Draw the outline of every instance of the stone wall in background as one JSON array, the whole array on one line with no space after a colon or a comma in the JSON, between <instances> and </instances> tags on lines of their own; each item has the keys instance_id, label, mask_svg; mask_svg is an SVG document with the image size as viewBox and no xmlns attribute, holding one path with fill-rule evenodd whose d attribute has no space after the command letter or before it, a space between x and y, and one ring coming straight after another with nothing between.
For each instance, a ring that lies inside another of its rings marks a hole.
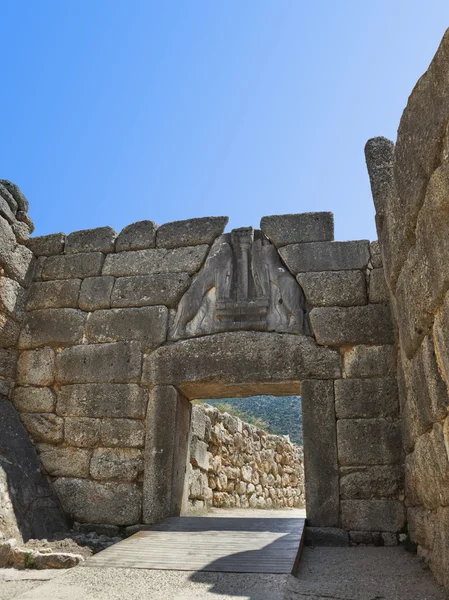
<instances>
[{"instance_id":1,"label":"stone wall in background","mask_svg":"<svg viewBox=\"0 0 449 600\"><path fill-rule=\"evenodd\" d=\"M399 383L402 427L405 457L405 483L408 527L411 538L418 546L418 552L428 563L440 582L449 588L449 332L449 67L449 29L428 70L419 80L410 97L400 123L396 146L384 138L374 138L367 143L366 156L376 210L376 219L387 282L399 335Z\"/></svg>"},{"instance_id":2,"label":"stone wall in background","mask_svg":"<svg viewBox=\"0 0 449 600\"><path fill-rule=\"evenodd\" d=\"M192 510L201 510L211 506L221 508L270 508L303 507L305 503L304 490L304 469L302 448L290 442L289 437L269 434L238 418L227 413L222 413L210 406L194 405L192 409L190 452L189 489L189 503Z\"/></svg>"}]
</instances>

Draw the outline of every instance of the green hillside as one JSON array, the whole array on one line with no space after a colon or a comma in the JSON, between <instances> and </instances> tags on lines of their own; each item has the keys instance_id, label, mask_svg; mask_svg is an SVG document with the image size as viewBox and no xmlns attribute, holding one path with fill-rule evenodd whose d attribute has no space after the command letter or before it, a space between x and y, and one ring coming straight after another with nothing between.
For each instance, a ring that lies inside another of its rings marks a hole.
<instances>
[{"instance_id":1,"label":"green hillside","mask_svg":"<svg viewBox=\"0 0 449 600\"><path fill-rule=\"evenodd\" d=\"M302 445L302 421L301 398L297 396L292 396L280 397L265 395L246 398L229 398L217 400L204 400L203 402L214 406L222 412L228 412L237 416L244 420L253 424L274 434L285 435L289 435L291 440L298 444Z\"/></svg>"}]
</instances>

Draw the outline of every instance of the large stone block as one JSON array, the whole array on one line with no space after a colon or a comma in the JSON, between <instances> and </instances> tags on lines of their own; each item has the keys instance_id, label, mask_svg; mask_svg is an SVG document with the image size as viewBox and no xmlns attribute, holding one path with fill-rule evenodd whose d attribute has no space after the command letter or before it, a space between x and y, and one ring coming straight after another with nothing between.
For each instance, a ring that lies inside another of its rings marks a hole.
<instances>
[{"instance_id":1,"label":"large stone block","mask_svg":"<svg viewBox=\"0 0 449 600\"><path fill-rule=\"evenodd\" d=\"M374 379L343 379L335 381L335 394L336 414L338 419L366 418L379 417L399 417L399 412L398 391L396 378L378 378Z\"/></svg>"},{"instance_id":2,"label":"large stone block","mask_svg":"<svg viewBox=\"0 0 449 600\"><path fill-rule=\"evenodd\" d=\"M449 507L446 506L439 509L437 518L438 518L434 541L434 548L431 557L431 566L432 570L440 584L444 585L447 588L449 588Z\"/></svg>"},{"instance_id":3,"label":"large stone block","mask_svg":"<svg viewBox=\"0 0 449 600\"><path fill-rule=\"evenodd\" d=\"M169 249L160 248L128 252L124 252L108 255L103 268L103 275L110 275L118 277L140 275L147 275L157 273L187 273L191 275L199 270L203 263L210 247L206 245Z\"/></svg>"},{"instance_id":4,"label":"large stone block","mask_svg":"<svg viewBox=\"0 0 449 600\"><path fill-rule=\"evenodd\" d=\"M342 527L347 530L366 531L382 531L399 532L403 527L405 523L405 508L402 502L396 500L386 499L374 499L370 500L341 500L341 515Z\"/></svg>"},{"instance_id":5,"label":"large stone block","mask_svg":"<svg viewBox=\"0 0 449 600\"><path fill-rule=\"evenodd\" d=\"M20 333L20 325L17 321L10 317L0 312L0 346L7 348L11 347L16 346Z\"/></svg>"},{"instance_id":6,"label":"large stone block","mask_svg":"<svg viewBox=\"0 0 449 600\"><path fill-rule=\"evenodd\" d=\"M361 345L357 345L344 352L344 370L346 377L353 378L370 378L394 376L396 373L396 348L392 345L371 346Z\"/></svg>"},{"instance_id":7,"label":"large stone block","mask_svg":"<svg viewBox=\"0 0 449 600\"><path fill-rule=\"evenodd\" d=\"M19 349L25 349L36 348L44 346L52 346L59 347L82 343L83 339L83 332L86 315L81 311L70 308L62 308L60 309L42 309L30 312L26 315L19 340Z\"/></svg>"},{"instance_id":8,"label":"large stone block","mask_svg":"<svg viewBox=\"0 0 449 600\"><path fill-rule=\"evenodd\" d=\"M207 428L207 421L210 421L203 406L196 405L192 405L191 422L191 435L196 437L197 439L202 440L209 441L205 440Z\"/></svg>"},{"instance_id":9,"label":"large stone block","mask_svg":"<svg viewBox=\"0 0 449 600\"><path fill-rule=\"evenodd\" d=\"M105 383L101 384L89 384L63 385L57 394L57 414L67 417L86 417L103 418L101 417L140 419L144 418L146 409L147 399L147 391L134 384L124 384Z\"/></svg>"},{"instance_id":10,"label":"large stone block","mask_svg":"<svg viewBox=\"0 0 449 600\"><path fill-rule=\"evenodd\" d=\"M130 448L99 448L94 450L90 467L90 473L93 478L99 480L105 480L112 479L122 481L135 481L143 471L143 455L141 450Z\"/></svg>"},{"instance_id":11,"label":"large stone block","mask_svg":"<svg viewBox=\"0 0 449 600\"><path fill-rule=\"evenodd\" d=\"M378 240L376 240L370 243L370 261L371 265L374 269L379 268L381 268L383 265L382 257L380 248Z\"/></svg>"},{"instance_id":12,"label":"large stone block","mask_svg":"<svg viewBox=\"0 0 449 600\"><path fill-rule=\"evenodd\" d=\"M54 410L56 402L56 397L54 393L51 389L46 387L42 388L26 387L16 387L14 389L12 399L17 410L22 413L52 413Z\"/></svg>"},{"instance_id":13,"label":"large stone block","mask_svg":"<svg viewBox=\"0 0 449 600\"><path fill-rule=\"evenodd\" d=\"M75 477L88 478L90 461L92 452L89 450L77 448L65 447L61 447L48 444L38 444L38 450L44 469L50 476L57 477Z\"/></svg>"},{"instance_id":14,"label":"large stone block","mask_svg":"<svg viewBox=\"0 0 449 600\"><path fill-rule=\"evenodd\" d=\"M23 316L25 311L26 293L25 289L17 282L15 280L0 276L0 310L15 316L16 319L21 319Z\"/></svg>"},{"instance_id":15,"label":"large stone block","mask_svg":"<svg viewBox=\"0 0 449 600\"><path fill-rule=\"evenodd\" d=\"M262 217L260 225L261 229L266 236L270 239L277 248L287 245L303 242L311 242L332 241L334 238L334 222L333 213L327 212L310 212L312 213L291 214L268 216Z\"/></svg>"},{"instance_id":16,"label":"large stone block","mask_svg":"<svg viewBox=\"0 0 449 600\"><path fill-rule=\"evenodd\" d=\"M151 351L166 341L168 320L168 309L164 306L154 306L156 307L126 308L94 311L88 319L85 333L87 340L91 343L100 343L126 341L135 341L141 343L143 350Z\"/></svg>"},{"instance_id":17,"label":"large stone block","mask_svg":"<svg viewBox=\"0 0 449 600\"><path fill-rule=\"evenodd\" d=\"M101 420L97 418L83 417L65 417L64 434L65 441L69 446L90 448L97 447L100 443ZM64 398L59 405L60 411L68 408L68 403L64 404Z\"/></svg>"},{"instance_id":18,"label":"large stone block","mask_svg":"<svg viewBox=\"0 0 449 600\"><path fill-rule=\"evenodd\" d=\"M114 251L114 245L117 234L111 227L102 227L98 228L77 231L68 235L65 245L65 253L68 254L96 252L109 253Z\"/></svg>"},{"instance_id":19,"label":"large stone block","mask_svg":"<svg viewBox=\"0 0 449 600\"><path fill-rule=\"evenodd\" d=\"M109 308L111 305L111 295L115 280L113 277L103 276L105 277L90 277L83 280L79 296L79 307L83 310L90 311Z\"/></svg>"},{"instance_id":20,"label":"large stone block","mask_svg":"<svg viewBox=\"0 0 449 600\"><path fill-rule=\"evenodd\" d=\"M367 304L366 280L363 272L359 270L357 271L340 271L300 273L296 278L302 287L309 303L313 306L354 306Z\"/></svg>"},{"instance_id":21,"label":"large stone block","mask_svg":"<svg viewBox=\"0 0 449 600\"><path fill-rule=\"evenodd\" d=\"M200 440L193 435L191 441L190 456L190 460L192 465L206 471L209 469L209 460L208 445L204 441Z\"/></svg>"},{"instance_id":22,"label":"large stone block","mask_svg":"<svg viewBox=\"0 0 449 600\"><path fill-rule=\"evenodd\" d=\"M386 284L384 272L382 268L371 270L369 274L369 284L368 288L369 292L369 303L389 303L389 292Z\"/></svg>"},{"instance_id":23,"label":"large stone block","mask_svg":"<svg viewBox=\"0 0 449 600\"><path fill-rule=\"evenodd\" d=\"M14 376L16 369L16 365L18 358L18 353L15 349L10 349L0 348L0 377L11 378Z\"/></svg>"},{"instance_id":24,"label":"large stone block","mask_svg":"<svg viewBox=\"0 0 449 600\"><path fill-rule=\"evenodd\" d=\"M25 245L37 256L49 256L61 254L63 252L66 236L64 233L56 233L48 235L30 238Z\"/></svg>"},{"instance_id":25,"label":"large stone block","mask_svg":"<svg viewBox=\"0 0 449 600\"><path fill-rule=\"evenodd\" d=\"M439 359L440 371L449 390L449 341L448 337L449 325L449 293L447 293L445 297L444 302L436 316L433 328L433 338L435 346Z\"/></svg>"},{"instance_id":26,"label":"large stone block","mask_svg":"<svg viewBox=\"0 0 449 600\"><path fill-rule=\"evenodd\" d=\"M343 466L397 464L402 461L402 450L401 435L399 423L395 423L382 419L339 419L337 423L337 435L339 463Z\"/></svg>"},{"instance_id":27,"label":"large stone block","mask_svg":"<svg viewBox=\"0 0 449 600\"><path fill-rule=\"evenodd\" d=\"M115 247L116 252L154 248L156 244L156 238L157 224L150 220L143 220L145 221L136 222L129 225L122 229L116 240Z\"/></svg>"},{"instance_id":28,"label":"large stone block","mask_svg":"<svg viewBox=\"0 0 449 600\"><path fill-rule=\"evenodd\" d=\"M139 420L113 418L115 419L104 419L101 423L100 432L101 444L105 447L143 447L145 439L145 429L143 421Z\"/></svg>"},{"instance_id":29,"label":"large stone block","mask_svg":"<svg viewBox=\"0 0 449 600\"><path fill-rule=\"evenodd\" d=\"M112 307L134 307L164 305L171 308L175 308L183 295L189 287L191 279L186 273L160 273L146 276L122 277L117 279L112 293L111 302Z\"/></svg>"},{"instance_id":30,"label":"large stone block","mask_svg":"<svg viewBox=\"0 0 449 600\"><path fill-rule=\"evenodd\" d=\"M321 527L337 527L339 522L339 482L337 452L333 381L317 381L307 380L302 382L301 390L303 419L305 481L306 489L307 515L309 525Z\"/></svg>"},{"instance_id":31,"label":"large stone block","mask_svg":"<svg viewBox=\"0 0 449 600\"><path fill-rule=\"evenodd\" d=\"M435 512L429 510L422 507L407 507L407 520L408 530L411 540L429 550L433 550L436 532L438 524Z\"/></svg>"},{"instance_id":32,"label":"large stone block","mask_svg":"<svg viewBox=\"0 0 449 600\"><path fill-rule=\"evenodd\" d=\"M57 357L56 369L58 381L62 383L118 383L139 381L141 372L141 354L139 344L135 342L118 342L106 344L96 344L77 346L63 350Z\"/></svg>"},{"instance_id":33,"label":"large stone block","mask_svg":"<svg viewBox=\"0 0 449 600\"><path fill-rule=\"evenodd\" d=\"M369 241L363 240L359 241L339 242L314 242L288 245L280 249L281 256L291 272L295 275L306 272L353 270L363 269L367 266L370 259Z\"/></svg>"},{"instance_id":34,"label":"large stone block","mask_svg":"<svg viewBox=\"0 0 449 600\"><path fill-rule=\"evenodd\" d=\"M260 385L269 384L283 393L296 393L293 385L306 378L340 378L339 354L334 350L318 347L310 337L273 333L251 332L234 332L219 334L182 341L172 345L160 347L149 356L145 356L142 379L144 383L156 385L179 385L188 398L230 397L221 395L230 393L226 386L235 386L234 391L237 396L239 385L254 384L254 393L260 393Z\"/></svg>"},{"instance_id":35,"label":"large stone block","mask_svg":"<svg viewBox=\"0 0 449 600\"><path fill-rule=\"evenodd\" d=\"M204 217L166 223L158 228L156 238L156 246L164 248L173 248L206 244L211 245L218 236L222 234L228 221L228 217Z\"/></svg>"},{"instance_id":36,"label":"large stone block","mask_svg":"<svg viewBox=\"0 0 449 600\"><path fill-rule=\"evenodd\" d=\"M42 280L51 280L77 278L83 279L87 277L99 276L105 259L104 254L100 252L87 253L55 256L51 256L46 259L43 265L42 272Z\"/></svg>"},{"instance_id":37,"label":"large stone block","mask_svg":"<svg viewBox=\"0 0 449 600\"><path fill-rule=\"evenodd\" d=\"M379 231L381 231L393 180L394 143L383 137L376 137L367 141L365 148L365 155L367 166L376 213L376 223Z\"/></svg>"},{"instance_id":38,"label":"large stone block","mask_svg":"<svg viewBox=\"0 0 449 600\"><path fill-rule=\"evenodd\" d=\"M61 501L64 511L70 518L82 523L98 523L124 526L139 523L141 518L142 502L142 494L139 484L110 482L102 483L91 481L86 479L64 478L59 478L54 483L56 491Z\"/></svg>"},{"instance_id":39,"label":"large stone block","mask_svg":"<svg viewBox=\"0 0 449 600\"><path fill-rule=\"evenodd\" d=\"M81 279L71 279L69 280L60 280L41 282L36 282L31 285L27 305L27 310L30 311L41 309L58 308L78 308L78 299L81 283Z\"/></svg>"},{"instance_id":40,"label":"large stone block","mask_svg":"<svg viewBox=\"0 0 449 600\"><path fill-rule=\"evenodd\" d=\"M29 203L25 196L17 185L12 182L8 180L1 179L0 183L9 193L13 198L17 206L18 210L26 213L29 209Z\"/></svg>"},{"instance_id":41,"label":"large stone block","mask_svg":"<svg viewBox=\"0 0 449 600\"><path fill-rule=\"evenodd\" d=\"M339 346L363 344L381 345L395 343L395 334L390 310L388 306L378 304L356 307L318 307L313 309L310 314L311 325L317 341L320 344L331 346Z\"/></svg>"},{"instance_id":42,"label":"large stone block","mask_svg":"<svg viewBox=\"0 0 449 600\"><path fill-rule=\"evenodd\" d=\"M56 415L48 413L30 413L26 414L22 414L21 419L25 427L35 442L41 442L55 444L62 442L64 435L64 420Z\"/></svg>"},{"instance_id":43,"label":"large stone block","mask_svg":"<svg viewBox=\"0 0 449 600\"><path fill-rule=\"evenodd\" d=\"M340 495L342 499L362 499L385 498L397 498L403 492L404 486L404 470L402 465L377 465L366 467L343 467L340 472Z\"/></svg>"},{"instance_id":44,"label":"large stone block","mask_svg":"<svg viewBox=\"0 0 449 600\"><path fill-rule=\"evenodd\" d=\"M54 382L55 373L55 351L49 348L44 348L46 349L26 351L21 352L17 365L17 384L22 385L49 386Z\"/></svg>"}]
</instances>

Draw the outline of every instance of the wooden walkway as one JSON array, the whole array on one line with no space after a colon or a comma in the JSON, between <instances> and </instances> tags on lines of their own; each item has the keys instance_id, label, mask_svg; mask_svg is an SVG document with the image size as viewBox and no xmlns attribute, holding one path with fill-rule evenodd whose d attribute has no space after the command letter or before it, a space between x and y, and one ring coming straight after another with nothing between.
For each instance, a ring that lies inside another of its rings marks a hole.
<instances>
[{"instance_id":1,"label":"wooden walkway","mask_svg":"<svg viewBox=\"0 0 449 600\"><path fill-rule=\"evenodd\" d=\"M296 571L298 565L304 530L304 518L290 517L283 511L281 517L254 517L251 510L251 517L239 516L228 516L233 511L224 511L227 516L183 517L171 517L153 526L147 531L140 532L93 556L83 564L87 567L113 567L161 570L288 574Z\"/></svg>"}]
</instances>

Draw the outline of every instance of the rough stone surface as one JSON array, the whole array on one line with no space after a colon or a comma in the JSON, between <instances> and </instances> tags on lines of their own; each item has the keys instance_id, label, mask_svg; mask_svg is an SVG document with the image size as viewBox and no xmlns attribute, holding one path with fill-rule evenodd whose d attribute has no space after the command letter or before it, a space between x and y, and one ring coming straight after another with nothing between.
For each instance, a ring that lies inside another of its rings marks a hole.
<instances>
[{"instance_id":1,"label":"rough stone surface","mask_svg":"<svg viewBox=\"0 0 449 600\"><path fill-rule=\"evenodd\" d=\"M371 270L369 276L369 299L370 303L389 303L389 294L385 279L384 272L382 268Z\"/></svg>"},{"instance_id":2,"label":"rough stone surface","mask_svg":"<svg viewBox=\"0 0 449 600\"><path fill-rule=\"evenodd\" d=\"M83 339L83 331L85 320L85 314L78 310L70 308L62 308L60 309L53 308L37 310L27 313L20 336L19 343L19 349L37 348L44 346L69 346L81 343Z\"/></svg>"},{"instance_id":3,"label":"rough stone surface","mask_svg":"<svg viewBox=\"0 0 449 600\"><path fill-rule=\"evenodd\" d=\"M37 282L33 283L30 289L27 305L27 310L30 311L41 309L58 308L78 308L78 298L81 284L81 280L77 279L65 280L61 280L42 282Z\"/></svg>"},{"instance_id":4,"label":"rough stone surface","mask_svg":"<svg viewBox=\"0 0 449 600\"><path fill-rule=\"evenodd\" d=\"M39 455L45 470L48 474L54 477L76 477L87 478L89 475L89 468L91 456L91 451L85 449L66 447L60 447L49 444L39 444L38 449Z\"/></svg>"},{"instance_id":5,"label":"rough stone surface","mask_svg":"<svg viewBox=\"0 0 449 600\"><path fill-rule=\"evenodd\" d=\"M66 236L64 233L55 233L48 235L35 237L28 240L26 244L29 249L37 256L51 256L63 253Z\"/></svg>"},{"instance_id":6,"label":"rough stone surface","mask_svg":"<svg viewBox=\"0 0 449 600\"><path fill-rule=\"evenodd\" d=\"M370 258L371 266L374 268L380 268L384 265L383 264L380 246L378 240L376 240L370 243L370 252L371 260Z\"/></svg>"},{"instance_id":7,"label":"rough stone surface","mask_svg":"<svg viewBox=\"0 0 449 600\"><path fill-rule=\"evenodd\" d=\"M340 488L340 494L342 499L361 499L384 498L398 498L403 493L404 487L404 471L402 465L374 465L376 466L358 467L345 467L341 469Z\"/></svg>"},{"instance_id":8,"label":"rough stone surface","mask_svg":"<svg viewBox=\"0 0 449 600\"><path fill-rule=\"evenodd\" d=\"M377 378L375 379L343 379L335 381L335 394L336 414L338 419L364 418L381 417L399 417L399 411L398 392L396 378L381 379Z\"/></svg>"},{"instance_id":9,"label":"rough stone surface","mask_svg":"<svg viewBox=\"0 0 449 600\"><path fill-rule=\"evenodd\" d=\"M105 419L101 421L100 431L101 445L109 447L143 447L145 439L145 429L143 421L129 419L115 418L113 419ZM144 415L146 402L143 398L143 394L139 390L139 396L143 405L143 410L141 410L140 415L142 418ZM129 408L123 409L120 410L126 415L130 412Z\"/></svg>"},{"instance_id":10,"label":"rough stone surface","mask_svg":"<svg viewBox=\"0 0 449 600\"><path fill-rule=\"evenodd\" d=\"M338 456L340 464L344 466L359 465L392 464L402 463L402 449L401 436L399 424L382 419L339 419L337 423ZM350 529L360 529L355 526Z\"/></svg>"},{"instance_id":11,"label":"rough stone surface","mask_svg":"<svg viewBox=\"0 0 449 600\"><path fill-rule=\"evenodd\" d=\"M111 305L111 295L115 279L112 277L104 276L102 277L88 277L82 281L79 297L79 306L82 310L91 311L102 309L108 309Z\"/></svg>"},{"instance_id":12,"label":"rough stone surface","mask_svg":"<svg viewBox=\"0 0 449 600\"><path fill-rule=\"evenodd\" d=\"M20 353L17 365L17 382L22 385L48 386L52 384L54 380L55 356L54 350L47 348L38 350L24 351Z\"/></svg>"},{"instance_id":13,"label":"rough stone surface","mask_svg":"<svg viewBox=\"0 0 449 600\"><path fill-rule=\"evenodd\" d=\"M374 500L341 500L341 513L342 526L347 530L370 531L386 531L397 532L401 530L405 523L405 508L401 501L384 499L380 500L372 499Z\"/></svg>"},{"instance_id":14,"label":"rough stone surface","mask_svg":"<svg viewBox=\"0 0 449 600\"><path fill-rule=\"evenodd\" d=\"M18 353L15 349L10 349L0 348L0 377L12 378L14 375L16 369L16 365L18 357Z\"/></svg>"},{"instance_id":15,"label":"rough stone surface","mask_svg":"<svg viewBox=\"0 0 449 600\"><path fill-rule=\"evenodd\" d=\"M117 234L111 227L103 227L99 228L83 230L71 233L67 237L65 245L65 253L68 254L80 253L97 252L109 253L114 251L114 245Z\"/></svg>"},{"instance_id":16,"label":"rough stone surface","mask_svg":"<svg viewBox=\"0 0 449 600\"><path fill-rule=\"evenodd\" d=\"M156 238L157 224L150 220L146 220L133 223L125 227L118 236L115 243L115 248L116 252L154 248L156 244Z\"/></svg>"},{"instance_id":17,"label":"rough stone surface","mask_svg":"<svg viewBox=\"0 0 449 600\"><path fill-rule=\"evenodd\" d=\"M145 390L134 384L103 383L102 384L63 385L57 395L57 414L63 416L105 418L119 418L142 419L145 415L147 398Z\"/></svg>"},{"instance_id":18,"label":"rough stone surface","mask_svg":"<svg viewBox=\"0 0 449 600\"><path fill-rule=\"evenodd\" d=\"M47 280L51 280L77 278L83 279L87 277L99 276L105 259L104 254L100 252L92 252L73 255L51 256L46 259L43 265L42 272L42 279Z\"/></svg>"},{"instance_id":19,"label":"rough stone surface","mask_svg":"<svg viewBox=\"0 0 449 600\"><path fill-rule=\"evenodd\" d=\"M35 442L54 443L54 444L62 442L64 434L64 420L56 415L47 413L31 413L27 414L22 414L21 419L27 430Z\"/></svg>"},{"instance_id":20,"label":"rough stone surface","mask_svg":"<svg viewBox=\"0 0 449 600\"><path fill-rule=\"evenodd\" d=\"M70 447L93 448L100 445L101 420L97 418L83 417L66 417L64 421L64 437L65 441ZM62 415L70 411L62 391L58 408Z\"/></svg>"},{"instance_id":21,"label":"rough stone surface","mask_svg":"<svg viewBox=\"0 0 449 600\"><path fill-rule=\"evenodd\" d=\"M205 244L211 245L217 237L223 233L225 227L228 222L228 217L205 217L167 223L158 228L156 238L156 246L163 248L175 248L185 246L195 246Z\"/></svg>"},{"instance_id":22,"label":"rough stone surface","mask_svg":"<svg viewBox=\"0 0 449 600\"><path fill-rule=\"evenodd\" d=\"M0 310L15 316L16 319L21 319L23 316L25 311L26 297L26 291L19 283L6 277L0 277Z\"/></svg>"},{"instance_id":23,"label":"rough stone surface","mask_svg":"<svg viewBox=\"0 0 449 600\"><path fill-rule=\"evenodd\" d=\"M313 242L305 244L294 244L280 248L280 254L290 270L295 275L306 272L352 270L363 269L367 266L370 259L369 242L365 240L360 241L340 242Z\"/></svg>"},{"instance_id":24,"label":"rough stone surface","mask_svg":"<svg viewBox=\"0 0 449 600\"><path fill-rule=\"evenodd\" d=\"M367 304L367 297L365 276L362 271L333 271L329 272L315 272L301 273L296 277L302 287L309 303L313 306L354 306Z\"/></svg>"},{"instance_id":25,"label":"rough stone surface","mask_svg":"<svg viewBox=\"0 0 449 600\"><path fill-rule=\"evenodd\" d=\"M334 527L313 527L307 526L305 532L305 545L310 546L320 546L343 547L349 546L349 536L347 531Z\"/></svg>"},{"instance_id":26,"label":"rough stone surface","mask_svg":"<svg viewBox=\"0 0 449 600\"><path fill-rule=\"evenodd\" d=\"M117 279L112 294L111 303L113 307L134 307L164 305L171 308L175 308L190 285L190 276L184 273L159 273L154 275L131 277L122 277Z\"/></svg>"},{"instance_id":27,"label":"rough stone surface","mask_svg":"<svg viewBox=\"0 0 449 600\"><path fill-rule=\"evenodd\" d=\"M93 478L97 480L108 480L113 479L123 481L135 481L139 474L143 473L143 462L142 451L134 448L99 448L94 450L90 467L90 472Z\"/></svg>"},{"instance_id":28,"label":"rough stone surface","mask_svg":"<svg viewBox=\"0 0 449 600\"><path fill-rule=\"evenodd\" d=\"M42 388L26 387L16 387L13 392L13 404L20 413L52 413L54 410L56 402L56 397L52 390L46 387Z\"/></svg>"},{"instance_id":29,"label":"rough stone surface","mask_svg":"<svg viewBox=\"0 0 449 600\"><path fill-rule=\"evenodd\" d=\"M333 214L329 212L312 212L307 213L267 216L263 217L260 224L261 229L266 236L279 248L286 245L304 242L311 242L332 241L334 238L334 221Z\"/></svg>"},{"instance_id":30,"label":"rough stone surface","mask_svg":"<svg viewBox=\"0 0 449 600\"><path fill-rule=\"evenodd\" d=\"M396 348L392 345L370 346L362 345L358 345L348 350L344 354L344 370L346 377L355 378L370 378L394 376L396 373Z\"/></svg>"},{"instance_id":31,"label":"rough stone surface","mask_svg":"<svg viewBox=\"0 0 449 600\"><path fill-rule=\"evenodd\" d=\"M18 322L2 313L0 313L0 345L7 348L16 346L20 333L20 326Z\"/></svg>"}]
</instances>

